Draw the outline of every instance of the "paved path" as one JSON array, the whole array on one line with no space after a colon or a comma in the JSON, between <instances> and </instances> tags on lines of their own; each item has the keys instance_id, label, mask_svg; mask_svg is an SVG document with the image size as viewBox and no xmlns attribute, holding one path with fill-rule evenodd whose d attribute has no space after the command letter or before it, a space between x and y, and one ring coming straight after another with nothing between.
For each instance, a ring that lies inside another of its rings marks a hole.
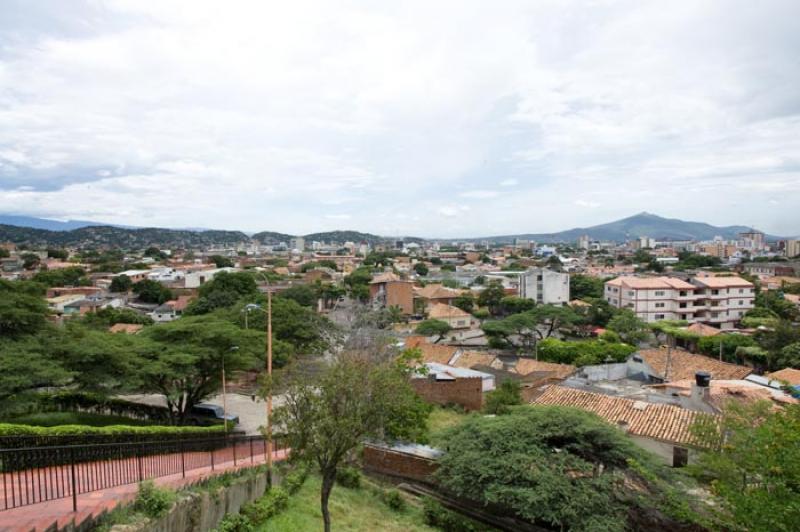
<instances>
[{"instance_id":1,"label":"paved path","mask_svg":"<svg viewBox=\"0 0 800 532\"><path fill-rule=\"evenodd\" d=\"M19 532L44 531L57 522L59 530L71 522L79 524L92 516L96 516L105 511L109 511L119 504L134 500L139 486L136 482L82 494L77 496L77 512L73 512L72 496L12 509L0 511L0 532ZM235 467L232 459L215 463L213 471L210 465L187 470L184 478L181 472L152 479L158 485L175 489L194 484L222 472L242 469L265 463L265 454L257 453L252 459L248 456L244 459L239 458ZM286 459L288 450L273 452L273 461L277 462ZM164 460L169 461L173 456L163 455ZM79 479L79 484L86 481Z\"/></svg>"}]
</instances>

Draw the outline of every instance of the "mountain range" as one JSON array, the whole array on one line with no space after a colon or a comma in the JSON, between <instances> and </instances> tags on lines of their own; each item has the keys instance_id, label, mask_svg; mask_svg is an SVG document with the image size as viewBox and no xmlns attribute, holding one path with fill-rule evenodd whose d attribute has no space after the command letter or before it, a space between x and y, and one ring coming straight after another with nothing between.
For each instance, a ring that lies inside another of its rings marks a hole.
<instances>
[{"instance_id":1,"label":"mountain range","mask_svg":"<svg viewBox=\"0 0 800 532\"><path fill-rule=\"evenodd\" d=\"M240 231L178 229L156 228L137 228L106 225L95 222L73 221L62 222L32 217L0 215L0 242L9 241L18 244L79 247L118 247L126 249L138 249L152 245L174 248L193 248L215 246L228 246L255 240L261 244L272 245L289 241L292 235L269 231L259 232L250 236ZM498 243L510 242L516 239L532 240L540 243L571 242L586 234L593 240L614 241L621 242L642 236L646 236L659 240L710 240L717 236L727 239L736 239L738 234L752 229L745 226L729 226L719 227L704 223L665 218L644 212L633 216L612 222L590 227L576 228L554 233L527 233L479 238L445 239L427 239L445 241L490 241ZM305 235L306 242L367 242L372 245L394 241L398 237L387 237L355 231L333 231ZM425 240L417 237L403 237L405 241L421 242ZM778 240L782 237L767 235L767 240Z\"/></svg>"}]
</instances>

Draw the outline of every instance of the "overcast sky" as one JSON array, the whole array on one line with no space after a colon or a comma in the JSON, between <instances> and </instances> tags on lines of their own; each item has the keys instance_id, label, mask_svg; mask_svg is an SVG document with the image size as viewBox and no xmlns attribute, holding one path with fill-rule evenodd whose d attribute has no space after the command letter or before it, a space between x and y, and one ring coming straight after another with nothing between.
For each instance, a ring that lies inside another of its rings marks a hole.
<instances>
[{"instance_id":1,"label":"overcast sky","mask_svg":"<svg viewBox=\"0 0 800 532\"><path fill-rule=\"evenodd\" d=\"M774 234L800 234L800 1L508 1L340 2L64 1L0 0L0 212L137 225L281 231L296 234L332 229L357 229L386 235L463 236L552 231L607 222L642 211L719 225L748 224Z\"/></svg>"}]
</instances>

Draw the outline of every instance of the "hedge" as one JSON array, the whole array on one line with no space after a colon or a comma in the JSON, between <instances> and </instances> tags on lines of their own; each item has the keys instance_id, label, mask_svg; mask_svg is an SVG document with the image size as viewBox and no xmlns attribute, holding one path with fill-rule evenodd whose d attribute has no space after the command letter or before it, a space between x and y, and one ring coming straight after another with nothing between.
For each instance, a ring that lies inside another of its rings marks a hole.
<instances>
[{"instance_id":1,"label":"hedge","mask_svg":"<svg viewBox=\"0 0 800 532\"><path fill-rule=\"evenodd\" d=\"M167 423L171 422L168 408L163 406L143 404L95 393L71 391L61 391L52 393L41 393L37 399L37 407L39 411L85 411L95 413L117 415Z\"/></svg>"},{"instance_id":2,"label":"hedge","mask_svg":"<svg viewBox=\"0 0 800 532\"><path fill-rule=\"evenodd\" d=\"M565 341L551 338L538 342L538 359L542 361L570 364L580 366L604 363L609 356L614 362L621 362L625 360L636 351L635 347L622 343L607 342L602 340L592 341Z\"/></svg>"}]
</instances>

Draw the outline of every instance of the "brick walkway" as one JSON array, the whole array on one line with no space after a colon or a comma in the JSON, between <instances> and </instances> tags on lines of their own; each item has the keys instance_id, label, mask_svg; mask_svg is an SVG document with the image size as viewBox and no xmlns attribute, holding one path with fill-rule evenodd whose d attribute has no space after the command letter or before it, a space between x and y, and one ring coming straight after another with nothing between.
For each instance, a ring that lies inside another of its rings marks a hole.
<instances>
[{"instance_id":1,"label":"brick walkway","mask_svg":"<svg viewBox=\"0 0 800 532\"><path fill-rule=\"evenodd\" d=\"M71 496L12 509L0 511L0 532L43 532L56 523L58 531L73 521L77 525L89 518L111 510L120 503L129 502L135 498L139 485L135 482L77 495L77 512L73 512L73 502ZM212 476L225 472L243 469L265 463L264 453L253 457L252 462L249 456L245 459L239 459L235 467L232 460L215 463L213 471L210 465L187 470L184 478L182 472L152 479L156 484L174 489L194 484ZM289 455L287 450L273 452L273 461L277 462L285 459Z\"/></svg>"}]
</instances>

